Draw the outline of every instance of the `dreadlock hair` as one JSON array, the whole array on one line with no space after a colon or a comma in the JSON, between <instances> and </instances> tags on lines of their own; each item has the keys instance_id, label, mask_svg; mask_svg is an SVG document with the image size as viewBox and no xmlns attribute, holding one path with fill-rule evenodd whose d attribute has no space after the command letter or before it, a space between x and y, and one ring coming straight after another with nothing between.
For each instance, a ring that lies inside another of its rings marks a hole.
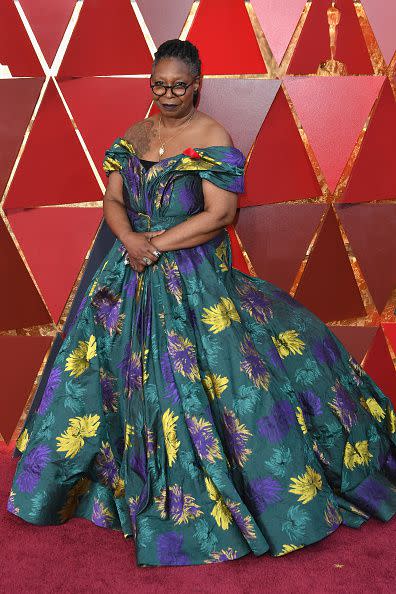
<instances>
[{"instance_id":1,"label":"dreadlock hair","mask_svg":"<svg viewBox=\"0 0 396 594\"><path fill-rule=\"evenodd\" d=\"M154 69L155 65L163 58L177 58L186 63L193 77L201 76L201 62L197 47L188 40L183 41L177 38L168 40L162 43L154 54L154 59L152 69ZM195 108L198 101L199 94L199 90L193 92L193 104Z\"/></svg>"}]
</instances>

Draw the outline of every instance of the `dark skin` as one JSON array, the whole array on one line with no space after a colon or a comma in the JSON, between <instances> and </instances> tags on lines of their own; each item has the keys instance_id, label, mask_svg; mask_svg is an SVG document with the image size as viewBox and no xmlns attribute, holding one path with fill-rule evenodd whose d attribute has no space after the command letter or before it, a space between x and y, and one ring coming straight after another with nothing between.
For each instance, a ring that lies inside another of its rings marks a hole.
<instances>
[{"instance_id":1,"label":"dark skin","mask_svg":"<svg viewBox=\"0 0 396 594\"><path fill-rule=\"evenodd\" d=\"M233 146L232 139L226 130L215 120L203 112L197 110L193 105L193 92L199 88L199 77L193 78L187 64L177 58L163 58L152 69L151 83L160 82L166 85L174 84L178 82L193 83L187 89L185 95L175 97L169 87L162 97L151 94L160 112L133 124L123 136L133 147L139 158L157 161L182 153L186 147ZM154 249L162 251L182 249L202 244L216 236L223 228L234 220L237 204L237 194L220 188L206 180L201 180L204 197L204 210L167 230L149 232L137 232L133 230L127 215L122 192L123 182L121 174L116 171L110 174L103 200L104 217L110 228L123 244L127 250L131 267L138 272L143 272L147 265L141 261L145 257L150 259L150 265L158 260ZM161 140L166 146L160 160L158 151L161 143L158 136L159 117L161 113ZM171 103L178 106L174 111L165 111L162 103ZM192 115L190 122L186 124Z\"/></svg>"}]
</instances>

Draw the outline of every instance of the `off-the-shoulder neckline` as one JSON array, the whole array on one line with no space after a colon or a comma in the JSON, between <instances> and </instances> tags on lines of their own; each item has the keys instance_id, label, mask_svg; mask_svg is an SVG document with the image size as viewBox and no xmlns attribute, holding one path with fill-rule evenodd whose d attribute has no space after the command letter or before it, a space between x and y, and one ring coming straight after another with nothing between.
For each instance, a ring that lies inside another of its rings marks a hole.
<instances>
[{"instance_id":1,"label":"off-the-shoulder neckline","mask_svg":"<svg viewBox=\"0 0 396 594\"><path fill-rule=\"evenodd\" d=\"M183 155L186 156L185 151L188 150L200 151L214 148L215 149L219 148L222 149L231 149L241 153L244 158L245 158L241 150L236 147L228 145L229 146L221 145L212 145L205 147L186 147L183 152L177 154L169 157L167 157L158 161L152 161L156 165L165 161L176 158ZM118 140L124 140L132 149L132 153L140 162L140 157L137 156L135 148L133 146L126 138L120 136L116 138L115 142Z\"/></svg>"}]
</instances>

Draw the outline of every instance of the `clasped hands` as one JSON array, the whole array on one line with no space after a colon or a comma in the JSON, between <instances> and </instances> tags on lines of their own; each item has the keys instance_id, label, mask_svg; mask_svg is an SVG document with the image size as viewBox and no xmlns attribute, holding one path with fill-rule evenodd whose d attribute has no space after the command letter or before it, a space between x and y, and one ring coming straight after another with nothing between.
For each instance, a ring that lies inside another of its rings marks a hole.
<instances>
[{"instance_id":1,"label":"clasped hands","mask_svg":"<svg viewBox=\"0 0 396 594\"><path fill-rule=\"evenodd\" d=\"M131 231L122 242L127 251L125 258L125 263L129 262L132 269L138 272L142 272L146 266L156 262L162 252L157 249L151 242L151 239L156 236L163 233L165 229L154 231L139 232Z\"/></svg>"}]
</instances>

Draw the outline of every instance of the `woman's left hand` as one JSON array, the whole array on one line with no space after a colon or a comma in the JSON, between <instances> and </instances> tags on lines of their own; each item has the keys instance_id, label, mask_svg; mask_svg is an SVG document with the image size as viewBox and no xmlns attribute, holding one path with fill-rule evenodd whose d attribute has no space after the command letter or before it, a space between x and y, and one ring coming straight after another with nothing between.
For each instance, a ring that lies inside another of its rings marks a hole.
<instances>
[{"instance_id":1,"label":"woman's left hand","mask_svg":"<svg viewBox=\"0 0 396 594\"><path fill-rule=\"evenodd\" d=\"M135 258L130 260L131 267L138 272L142 272L146 267L154 263L157 260L151 261L146 261L151 259L147 258L143 263L143 260L138 260ZM163 230L153 231L152 232L148 231L142 232L153 247L156 251L156 246L151 242L152 238L157 236L163 233L167 229L161 229ZM156 256L153 253L154 257ZM156 257L158 258L159 254Z\"/></svg>"}]
</instances>

